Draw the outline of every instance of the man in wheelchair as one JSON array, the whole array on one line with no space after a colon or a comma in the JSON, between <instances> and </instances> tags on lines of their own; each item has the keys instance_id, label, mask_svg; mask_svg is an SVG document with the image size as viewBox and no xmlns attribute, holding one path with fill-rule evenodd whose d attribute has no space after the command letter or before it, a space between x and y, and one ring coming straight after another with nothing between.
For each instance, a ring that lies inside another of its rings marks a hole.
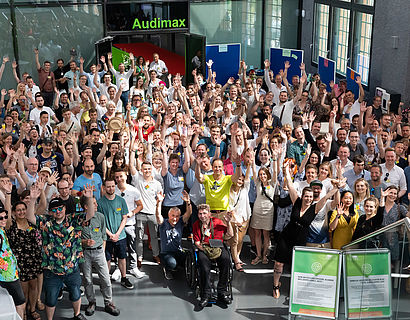
<instances>
[{"instance_id":1,"label":"man in wheelchair","mask_svg":"<svg viewBox=\"0 0 410 320\"><path fill-rule=\"evenodd\" d=\"M168 213L168 219L164 220L161 214L161 206L165 196L161 193L157 193L156 219L159 226L161 248L160 257L164 272L164 275L167 280L172 280L173 276L172 272L177 268L177 265L184 266L185 256L181 245L183 229L190 217L192 212L190 198L187 192L183 191L181 199L186 203L186 213L181 217L181 210L177 207L171 208Z\"/></svg>"},{"instance_id":2,"label":"man in wheelchair","mask_svg":"<svg viewBox=\"0 0 410 320\"><path fill-rule=\"evenodd\" d=\"M212 260L217 262L219 270L219 281L217 287L218 301L230 305L231 301L227 291L229 278L229 272L231 265L230 254L223 244L223 240L233 237L233 231L230 222L232 215L229 211L224 217L225 222L217 218L211 217L210 207L206 204L202 204L198 206L198 219L193 225L193 238L195 245L198 249L198 264L200 273L201 293L200 307L204 307L208 304L211 297L211 279L210 275Z\"/></svg>"}]
</instances>

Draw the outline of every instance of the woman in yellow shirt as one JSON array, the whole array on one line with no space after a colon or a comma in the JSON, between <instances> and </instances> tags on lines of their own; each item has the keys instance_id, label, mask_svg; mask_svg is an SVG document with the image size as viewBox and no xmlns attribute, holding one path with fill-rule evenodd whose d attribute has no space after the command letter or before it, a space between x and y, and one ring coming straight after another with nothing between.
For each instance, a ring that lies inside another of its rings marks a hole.
<instances>
[{"instance_id":1,"label":"woman in yellow shirt","mask_svg":"<svg viewBox=\"0 0 410 320\"><path fill-rule=\"evenodd\" d=\"M354 232L359 218L359 214L353 205L354 201L352 192L348 191L344 191L341 196L341 202L338 206L336 210L334 210L331 216L329 225L330 231L333 231L333 235L332 248L337 249L341 249L341 247L351 242L352 238Z\"/></svg>"}]
</instances>

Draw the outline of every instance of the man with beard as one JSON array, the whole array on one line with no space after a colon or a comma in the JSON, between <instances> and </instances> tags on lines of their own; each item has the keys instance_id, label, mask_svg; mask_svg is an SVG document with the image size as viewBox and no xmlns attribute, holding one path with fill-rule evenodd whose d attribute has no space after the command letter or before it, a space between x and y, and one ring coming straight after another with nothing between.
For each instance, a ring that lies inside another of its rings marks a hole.
<instances>
[{"instance_id":1,"label":"man with beard","mask_svg":"<svg viewBox=\"0 0 410 320\"><path fill-rule=\"evenodd\" d=\"M92 159L86 159L83 164L84 173L77 178L74 182L74 184L72 189L72 193L75 197L80 191L81 193L84 189L84 185L91 185L93 189L94 196L97 200L100 199L100 192L102 185L102 181L100 176L98 173L94 173L95 166Z\"/></svg>"}]
</instances>

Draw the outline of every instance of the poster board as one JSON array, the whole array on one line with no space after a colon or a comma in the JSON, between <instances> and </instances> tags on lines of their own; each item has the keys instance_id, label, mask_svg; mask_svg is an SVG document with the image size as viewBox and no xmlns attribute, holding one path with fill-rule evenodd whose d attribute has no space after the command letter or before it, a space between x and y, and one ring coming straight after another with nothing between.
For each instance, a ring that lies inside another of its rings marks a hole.
<instances>
[{"instance_id":1,"label":"poster board","mask_svg":"<svg viewBox=\"0 0 410 320\"><path fill-rule=\"evenodd\" d=\"M341 276L342 255L340 250L305 247L294 247L293 252L290 293L289 306L289 313L295 315L317 317L331 319L337 318L339 306L339 296Z\"/></svg>"},{"instance_id":2,"label":"poster board","mask_svg":"<svg viewBox=\"0 0 410 320\"><path fill-rule=\"evenodd\" d=\"M287 76L288 82L291 83L292 77L295 75L301 76L300 64L303 62L304 56L304 51L302 50L291 49L281 48L270 48L270 55L269 59L270 63L270 68L274 73L275 75L278 74L281 69L284 70L284 65L286 61L289 61L290 65Z\"/></svg>"},{"instance_id":3,"label":"poster board","mask_svg":"<svg viewBox=\"0 0 410 320\"><path fill-rule=\"evenodd\" d=\"M354 93L355 99L358 99L359 97L359 87L357 83L356 82L356 77L361 75L350 67L346 67L346 77L347 89L352 91Z\"/></svg>"},{"instance_id":4,"label":"poster board","mask_svg":"<svg viewBox=\"0 0 410 320\"><path fill-rule=\"evenodd\" d=\"M330 85L329 84L332 80L335 84L336 74L336 65L335 61L319 56L318 65L318 72L320 76L321 82L326 84L327 86L327 91L331 91Z\"/></svg>"},{"instance_id":5,"label":"poster board","mask_svg":"<svg viewBox=\"0 0 410 320\"><path fill-rule=\"evenodd\" d=\"M390 255L389 249L368 249L366 250L352 250L343 252L344 282L344 292L346 319L370 319L391 317L392 313L392 293Z\"/></svg>"},{"instance_id":6,"label":"poster board","mask_svg":"<svg viewBox=\"0 0 410 320\"><path fill-rule=\"evenodd\" d=\"M207 62L211 59L213 61L212 70L216 72L216 79L217 83L224 85L231 76L237 78L239 68L241 53L241 43L235 43L233 44L215 44L206 46L206 57L205 61ZM206 65L206 79L208 76L208 69Z\"/></svg>"}]
</instances>

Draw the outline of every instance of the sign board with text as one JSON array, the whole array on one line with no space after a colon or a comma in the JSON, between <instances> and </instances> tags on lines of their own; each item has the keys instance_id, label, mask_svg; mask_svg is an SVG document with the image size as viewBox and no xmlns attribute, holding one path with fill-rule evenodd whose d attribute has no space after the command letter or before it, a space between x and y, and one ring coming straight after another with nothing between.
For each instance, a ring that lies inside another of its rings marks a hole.
<instances>
[{"instance_id":1,"label":"sign board with text","mask_svg":"<svg viewBox=\"0 0 410 320\"><path fill-rule=\"evenodd\" d=\"M341 251L329 249L322 249L306 247L294 247L292 265L289 310L289 314L333 319L337 318L338 312L338 306L341 275L342 257Z\"/></svg>"},{"instance_id":2,"label":"sign board with text","mask_svg":"<svg viewBox=\"0 0 410 320\"><path fill-rule=\"evenodd\" d=\"M345 307L347 319L369 319L390 317L392 314L392 307L391 300L392 296L391 279L390 250L386 249L378 249L368 250L357 250L345 251L343 254L344 280Z\"/></svg>"}]
</instances>

